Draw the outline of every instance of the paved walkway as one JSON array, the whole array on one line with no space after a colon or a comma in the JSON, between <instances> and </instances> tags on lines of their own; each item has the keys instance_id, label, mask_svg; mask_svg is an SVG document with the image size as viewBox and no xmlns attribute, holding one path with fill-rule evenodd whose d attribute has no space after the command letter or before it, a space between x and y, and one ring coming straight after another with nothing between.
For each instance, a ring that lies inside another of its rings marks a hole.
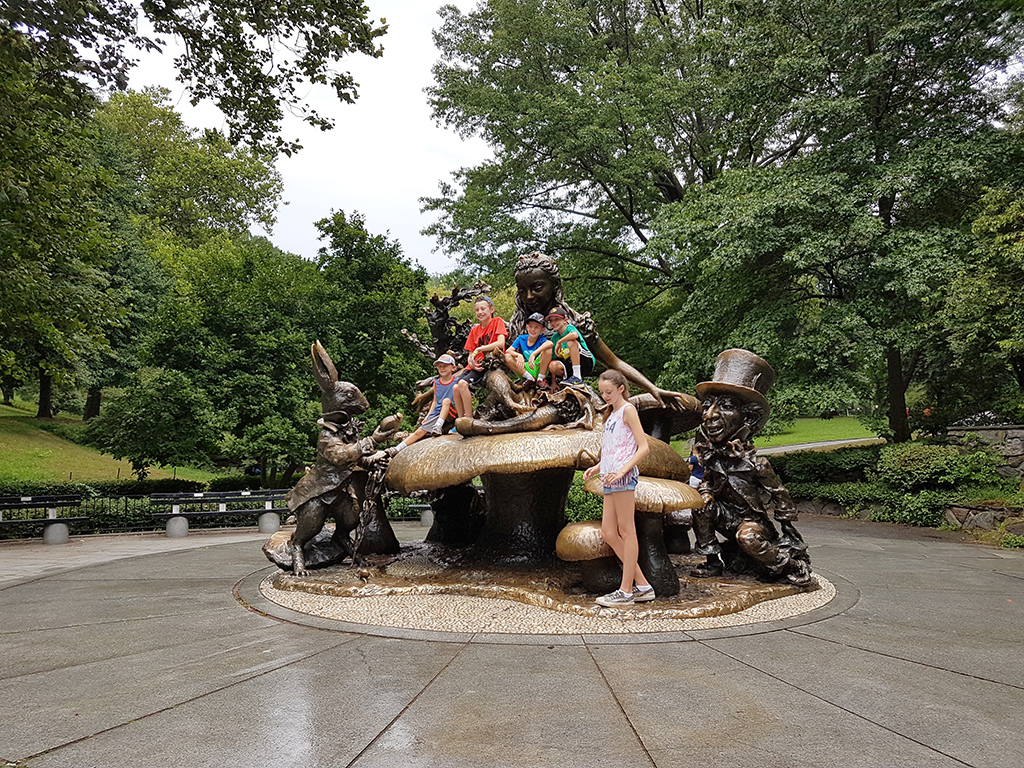
<instances>
[{"instance_id":1,"label":"paved walkway","mask_svg":"<svg viewBox=\"0 0 1024 768\"><path fill-rule=\"evenodd\" d=\"M758 448L758 453L762 455L774 455L826 448L831 449L842 447L855 447L883 444L887 442L882 438L874 437L872 438L854 438L813 442L763 448Z\"/></svg>"},{"instance_id":2,"label":"paved walkway","mask_svg":"<svg viewBox=\"0 0 1024 768\"><path fill-rule=\"evenodd\" d=\"M1024 697L1024 553L980 547L947 533L828 518L807 518L800 525L816 565L841 590L834 605L789 623L685 633L668 643L632 638L554 645L528 636L518 643L402 639L339 631L283 620L243 608L234 593L265 569L258 533L202 534L180 541L160 537L97 537L56 547L0 543L0 759L34 768L325 766L533 767L747 766L751 768L1021 766L1024 748L1019 712ZM407 527L403 539L421 532Z\"/></svg>"}]
</instances>

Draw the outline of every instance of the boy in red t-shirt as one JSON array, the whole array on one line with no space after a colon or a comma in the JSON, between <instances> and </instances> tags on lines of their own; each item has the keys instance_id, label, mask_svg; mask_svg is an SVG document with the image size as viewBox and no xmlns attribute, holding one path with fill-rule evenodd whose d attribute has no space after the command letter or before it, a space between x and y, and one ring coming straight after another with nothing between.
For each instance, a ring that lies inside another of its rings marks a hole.
<instances>
[{"instance_id":1,"label":"boy in red t-shirt","mask_svg":"<svg viewBox=\"0 0 1024 768\"><path fill-rule=\"evenodd\" d=\"M474 310L479 323L471 329L464 347L469 353L468 365L458 376L454 391L455 405L459 417L472 417L473 409L470 385L479 383L484 377L483 361L486 354L494 350L504 352L507 329L503 319L494 315L494 303L488 296L479 296L474 303Z\"/></svg>"}]
</instances>

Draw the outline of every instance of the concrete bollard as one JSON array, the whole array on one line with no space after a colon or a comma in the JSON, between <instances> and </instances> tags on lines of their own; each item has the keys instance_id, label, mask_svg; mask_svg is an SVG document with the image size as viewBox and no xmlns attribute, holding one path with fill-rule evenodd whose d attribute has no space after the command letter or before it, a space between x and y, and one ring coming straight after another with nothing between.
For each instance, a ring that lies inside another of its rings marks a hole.
<instances>
[{"instance_id":1,"label":"concrete bollard","mask_svg":"<svg viewBox=\"0 0 1024 768\"><path fill-rule=\"evenodd\" d=\"M259 515L258 523L259 525L259 532L267 534L272 534L276 532L280 529L280 515L276 512L264 512Z\"/></svg>"},{"instance_id":2,"label":"concrete bollard","mask_svg":"<svg viewBox=\"0 0 1024 768\"><path fill-rule=\"evenodd\" d=\"M44 526L43 537L44 544L63 544L69 541L69 530L67 524L63 523L49 523Z\"/></svg>"},{"instance_id":3,"label":"concrete bollard","mask_svg":"<svg viewBox=\"0 0 1024 768\"><path fill-rule=\"evenodd\" d=\"M420 516L420 523L421 527L430 527L433 523L433 511L429 504L409 504L409 511L418 513Z\"/></svg>"},{"instance_id":4,"label":"concrete bollard","mask_svg":"<svg viewBox=\"0 0 1024 768\"><path fill-rule=\"evenodd\" d=\"M185 538L188 534L188 518L184 515L176 515L167 519L166 528L166 535L170 538Z\"/></svg>"}]
</instances>

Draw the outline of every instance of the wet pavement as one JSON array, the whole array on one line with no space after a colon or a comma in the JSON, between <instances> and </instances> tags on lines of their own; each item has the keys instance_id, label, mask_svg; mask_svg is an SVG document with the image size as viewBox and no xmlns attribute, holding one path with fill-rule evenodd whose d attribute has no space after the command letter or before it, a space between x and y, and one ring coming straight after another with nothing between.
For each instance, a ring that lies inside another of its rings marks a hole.
<instances>
[{"instance_id":1,"label":"wet pavement","mask_svg":"<svg viewBox=\"0 0 1024 768\"><path fill-rule=\"evenodd\" d=\"M977 546L951 533L832 518L806 517L799 524L817 569L837 587L837 597L826 607L785 621L658 635L581 636L569 645L534 635L493 639L475 635L395 636L287 612L262 613L255 585L270 570L259 548L267 537L252 531L192 534L181 541L158 535L78 538L57 547L34 542L0 542L0 760L34 767L327 766L533 767L818 766L1020 766L1024 747L1018 712L1024 697L1024 553ZM398 534L404 541L421 537L424 529L405 523Z\"/></svg>"}]
</instances>

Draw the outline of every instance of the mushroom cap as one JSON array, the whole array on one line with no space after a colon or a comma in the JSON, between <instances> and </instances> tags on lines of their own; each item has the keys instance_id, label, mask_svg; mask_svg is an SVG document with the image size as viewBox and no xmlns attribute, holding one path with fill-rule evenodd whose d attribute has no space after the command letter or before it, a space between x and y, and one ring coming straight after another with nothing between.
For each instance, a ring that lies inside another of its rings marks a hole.
<instances>
[{"instance_id":1,"label":"mushroom cap","mask_svg":"<svg viewBox=\"0 0 1024 768\"><path fill-rule=\"evenodd\" d=\"M650 514L666 514L685 509L703 508L705 502L698 492L687 484L670 479L640 476L635 493L635 509L639 512ZM600 476L596 475L584 484L587 491L596 495L604 495Z\"/></svg>"},{"instance_id":2,"label":"mushroom cap","mask_svg":"<svg viewBox=\"0 0 1024 768\"><path fill-rule=\"evenodd\" d=\"M630 398L630 402L636 407L642 421L646 423L649 419L666 418L670 419L670 435L676 435L690 431L701 424L703 411L700 402L687 395L692 401L690 410L679 411L673 408L666 407L658 403L654 396L648 393L643 393Z\"/></svg>"},{"instance_id":3,"label":"mushroom cap","mask_svg":"<svg viewBox=\"0 0 1024 768\"><path fill-rule=\"evenodd\" d=\"M559 534L556 541L556 554L562 560L571 562L582 561L614 556L614 552L601 535L601 521L586 521L567 524Z\"/></svg>"},{"instance_id":4,"label":"mushroom cap","mask_svg":"<svg viewBox=\"0 0 1024 768\"><path fill-rule=\"evenodd\" d=\"M600 431L572 429L467 437L448 435L421 440L409 446L391 458L385 478L388 486L397 492L405 494L417 490L434 490L462 484L484 474L522 474L548 469L560 468L582 470L595 464L601 448L602 435ZM689 475L689 463L665 442L649 437L650 453L640 465L640 471L647 476L686 479Z\"/></svg>"}]
</instances>

